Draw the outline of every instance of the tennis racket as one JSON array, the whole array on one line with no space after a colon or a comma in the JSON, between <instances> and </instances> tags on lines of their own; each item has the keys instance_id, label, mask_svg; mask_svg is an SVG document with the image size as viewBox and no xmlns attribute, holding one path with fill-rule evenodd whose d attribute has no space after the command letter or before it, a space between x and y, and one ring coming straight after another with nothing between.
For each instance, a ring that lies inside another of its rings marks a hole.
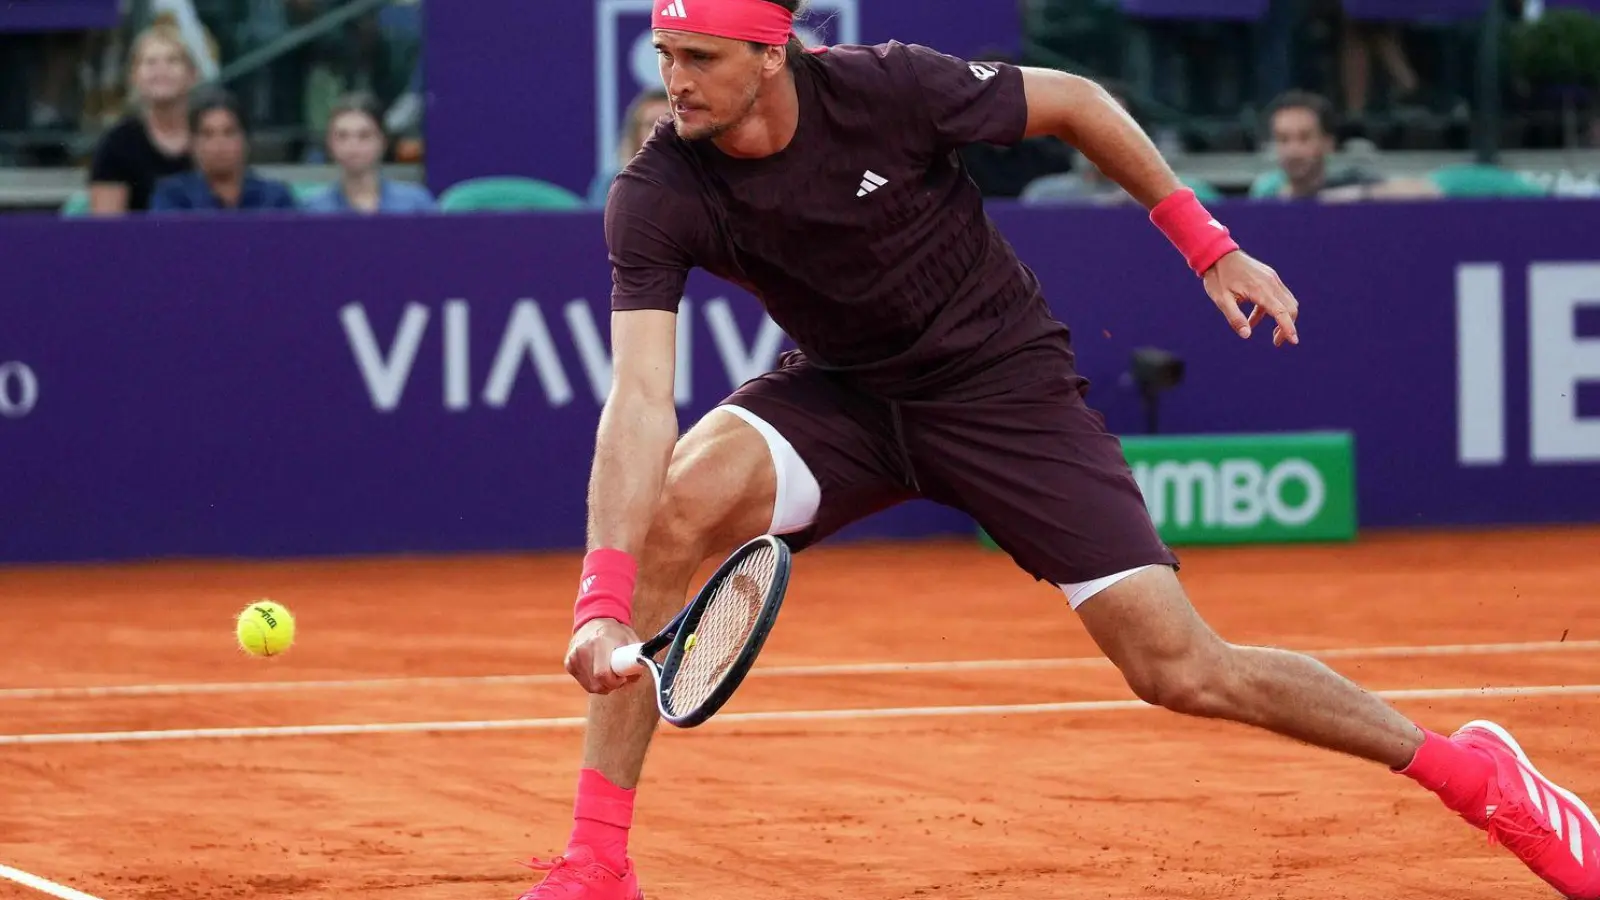
<instances>
[{"instance_id":1,"label":"tennis racket","mask_svg":"<svg viewBox=\"0 0 1600 900\"><path fill-rule=\"evenodd\" d=\"M626 676L647 668L655 681L658 710L666 721L683 729L700 725L714 715L730 698L752 666L776 620L787 587L791 563L791 550L780 539L769 535L753 539L734 552L708 580L692 601L657 635L641 643L616 648L610 663L616 674Z\"/></svg>"}]
</instances>

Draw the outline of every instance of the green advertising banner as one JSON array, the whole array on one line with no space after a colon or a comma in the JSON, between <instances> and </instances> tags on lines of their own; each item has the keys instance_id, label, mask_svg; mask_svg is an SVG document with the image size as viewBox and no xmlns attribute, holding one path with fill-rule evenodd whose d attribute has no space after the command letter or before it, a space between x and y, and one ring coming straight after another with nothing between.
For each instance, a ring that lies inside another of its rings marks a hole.
<instances>
[{"instance_id":1,"label":"green advertising banner","mask_svg":"<svg viewBox=\"0 0 1600 900\"><path fill-rule=\"evenodd\" d=\"M1356 534L1355 470L1352 434L1343 432L1156 437L1122 438L1123 449L1159 532L1169 544L1232 544L1351 540ZM991 540L980 532L984 544L993 547Z\"/></svg>"}]
</instances>

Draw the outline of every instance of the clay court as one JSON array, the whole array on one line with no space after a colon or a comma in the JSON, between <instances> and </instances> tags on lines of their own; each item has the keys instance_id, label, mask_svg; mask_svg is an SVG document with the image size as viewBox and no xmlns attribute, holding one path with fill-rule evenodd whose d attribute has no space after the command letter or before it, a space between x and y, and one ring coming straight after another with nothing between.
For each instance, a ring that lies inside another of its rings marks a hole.
<instances>
[{"instance_id":1,"label":"clay court","mask_svg":"<svg viewBox=\"0 0 1600 900\"><path fill-rule=\"evenodd\" d=\"M1287 898L1372 900L1553 897L1525 868L1409 782L1375 768L1228 725L1181 718L1139 704L1083 633L1059 594L1019 574L1003 556L955 541L819 548L800 555L785 609L757 669L717 719L695 731L661 730L641 794L633 845L648 897L705 900L809 898ZM559 852L568 831L585 698L561 670L576 556L255 563L179 563L3 571L7 642L0 683L0 863L102 899L383 896L403 900L511 899L539 877L516 861ZM1228 639L1309 650L1441 731L1482 716L1508 725L1547 774L1588 798L1600 797L1600 528L1365 536L1356 545L1185 550L1185 580L1199 608ZM232 645L232 615L263 595L288 604L300 621L297 646L281 659L248 659ZM0 879L0 898L47 896Z\"/></svg>"}]
</instances>

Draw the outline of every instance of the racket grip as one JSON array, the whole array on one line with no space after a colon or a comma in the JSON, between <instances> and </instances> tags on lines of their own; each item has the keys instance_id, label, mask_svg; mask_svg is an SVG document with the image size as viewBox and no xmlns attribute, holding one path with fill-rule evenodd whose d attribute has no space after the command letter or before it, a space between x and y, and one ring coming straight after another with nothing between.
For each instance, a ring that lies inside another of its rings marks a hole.
<instances>
[{"instance_id":1,"label":"racket grip","mask_svg":"<svg viewBox=\"0 0 1600 900\"><path fill-rule=\"evenodd\" d=\"M643 668L640 653L643 643L636 643L615 648L611 656L611 667L617 675L625 676L633 674Z\"/></svg>"}]
</instances>

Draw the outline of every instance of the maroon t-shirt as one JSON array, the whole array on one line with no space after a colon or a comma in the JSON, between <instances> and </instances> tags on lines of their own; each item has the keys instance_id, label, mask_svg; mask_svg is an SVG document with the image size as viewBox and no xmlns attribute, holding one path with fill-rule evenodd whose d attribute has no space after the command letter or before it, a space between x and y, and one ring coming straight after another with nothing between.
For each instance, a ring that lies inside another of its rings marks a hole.
<instances>
[{"instance_id":1,"label":"maroon t-shirt","mask_svg":"<svg viewBox=\"0 0 1600 900\"><path fill-rule=\"evenodd\" d=\"M665 120L612 185L604 223L614 272L613 310L677 309L689 270L698 267L750 291L815 366L842 372L864 388L889 396L911 396L969 379L1033 343L1065 344L1066 328L1052 318L1036 280L985 214L981 193L962 168L955 149L972 142L1014 144L1024 137L1027 113L1021 70L1003 63L970 63L923 47L894 43L828 48L794 71L800 111L797 132L785 150L761 159L730 158L709 141L685 142Z\"/></svg>"}]
</instances>

